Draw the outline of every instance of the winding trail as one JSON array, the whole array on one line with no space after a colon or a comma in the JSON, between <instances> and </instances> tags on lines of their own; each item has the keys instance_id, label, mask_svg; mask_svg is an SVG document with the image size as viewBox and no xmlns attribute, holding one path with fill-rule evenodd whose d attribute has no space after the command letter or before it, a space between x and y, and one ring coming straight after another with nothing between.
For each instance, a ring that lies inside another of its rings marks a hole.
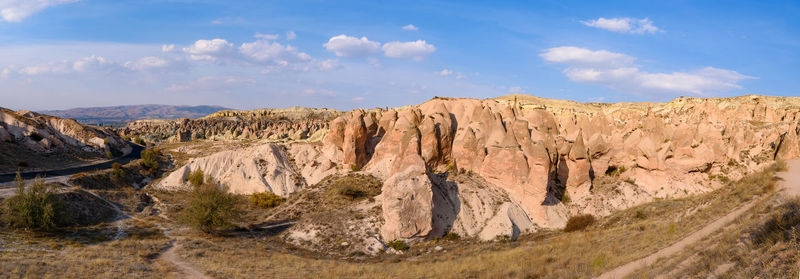
<instances>
[{"instance_id":1,"label":"winding trail","mask_svg":"<svg viewBox=\"0 0 800 279\"><path fill-rule=\"evenodd\" d=\"M645 257L615 268L597 277L599 279L610 279L625 278L637 270L648 267L661 258L673 255L678 252L709 235L733 221L755 205L755 203L764 198L762 197L751 201L729 213L723 216L695 232L673 244ZM778 182L786 195L791 197L800 195L800 159L795 159L786 162L787 166L787 171L777 173L776 176L782 179L782 182Z\"/></svg>"}]
</instances>

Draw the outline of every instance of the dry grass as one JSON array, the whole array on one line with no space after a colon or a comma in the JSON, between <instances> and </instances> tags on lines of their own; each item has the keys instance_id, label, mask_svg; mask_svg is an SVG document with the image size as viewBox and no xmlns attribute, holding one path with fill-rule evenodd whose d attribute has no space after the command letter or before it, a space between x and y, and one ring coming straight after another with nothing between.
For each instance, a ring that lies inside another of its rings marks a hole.
<instances>
[{"instance_id":1,"label":"dry grass","mask_svg":"<svg viewBox=\"0 0 800 279\"><path fill-rule=\"evenodd\" d=\"M798 242L800 222L800 200L796 198L782 202L782 196L775 194L759 203L736 221L724 229L695 244L691 247L669 258L660 260L647 270L637 272L633 278L649 278L662 273L670 278L695 277L748 278L795 278L800 270L800 246Z\"/></svg>"},{"instance_id":2,"label":"dry grass","mask_svg":"<svg viewBox=\"0 0 800 279\"><path fill-rule=\"evenodd\" d=\"M634 207L599 219L584 231L569 232L545 231L523 236L517 241L480 242L465 238L457 241L437 240L414 245L402 255L387 255L351 261L321 258L318 254L283 243L272 233L255 234L244 230L222 235L187 234L176 252L189 263L215 277L360 278L586 278L595 276L616 266L643 257L684 237L699 228L758 196L770 195L775 187L773 177L776 166L710 193L681 199L662 200ZM0 251L14 250L0 253L0 267L4 276L25 277L61 277L66 274L75 275L96 274L100 277L162 277L170 269L154 259L167 244L168 240L157 236L134 237L117 241L101 241L94 244L69 246L45 237L32 240L7 239L8 233L0 233ZM741 269L742 278L761 267L787 267L792 252L797 255L793 242L779 241L765 247L745 246L741 250L742 255L753 255L762 262L745 262L749 257L742 256L742 267L735 267L734 271ZM722 256L726 251L740 245L736 241L747 230L723 239L711 255L723 263L731 260ZM159 194L161 200L176 204L187 197L183 193L169 195ZM323 205L331 201L324 201L327 188L318 189ZM766 215L767 202L756 206ZM781 262L769 261L777 253ZM443 246L443 251L435 251L435 246ZM686 273L695 275L695 268ZM342 195L337 190L329 194ZM770 275L778 273L760 273Z\"/></svg>"},{"instance_id":3,"label":"dry grass","mask_svg":"<svg viewBox=\"0 0 800 279\"><path fill-rule=\"evenodd\" d=\"M132 228L129 232L133 237L126 239L108 241L104 228L94 227L59 235L31 235L24 233L0 230L0 278L164 278L164 275L171 271L172 267L154 259L168 246L169 240L157 233L153 233L153 228Z\"/></svg>"},{"instance_id":4,"label":"dry grass","mask_svg":"<svg viewBox=\"0 0 800 279\"><path fill-rule=\"evenodd\" d=\"M562 233L545 231L523 237L517 242L486 243L463 241L449 243L441 242L431 242L415 245L402 256L386 255L371 261L358 263L326 259L315 259L303 256L300 252L290 253L269 251L273 246L257 238L219 239L212 241L197 239L184 246L180 253L198 266L217 276L224 277L246 274L253 277L264 276L311 277L334 278L338 277L361 278L454 278L476 277L497 278L505 277L519 278L585 278L597 275L614 267L645 256L680 239L759 195L768 194L773 188L775 166L718 190L699 196L673 200L663 200L639 206L599 219L595 226L581 232ZM431 249L436 245L444 246L446 252L435 252ZM253 257L261 260L252 261Z\"/></svg>"}]
</instances>

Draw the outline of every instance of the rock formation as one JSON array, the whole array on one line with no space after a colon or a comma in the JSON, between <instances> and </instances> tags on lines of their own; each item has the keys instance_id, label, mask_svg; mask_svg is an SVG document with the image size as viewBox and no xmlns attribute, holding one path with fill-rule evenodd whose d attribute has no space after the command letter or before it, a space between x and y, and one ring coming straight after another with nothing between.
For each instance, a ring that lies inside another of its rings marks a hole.
<instances>
[{"instance_id":1,"label":"rock formation","mask_svg":"<svg viewBox=\"0 0 800 279\"><path fill-rule=\"evenodd\" d=\"M64 119L28 111L12 111L0 107L0 162L0 173L17 171L19 164L16 159L33 168L46 168L67 165L89 160L107 157L107 153L116 156L129 152L132 148L113 131L109 129L84 125L70 119Z\"/></svg>"},{"instance_id":2,"label":"rock formation","mask_svg":"<svg viewBox=\"0 0 800 279\"><path fill-rule=\"evenodd\" d=\"M289 143L288 154L296 165L275 168L270 171L298 174L311 185L328 175L358 171L371 174L383 180L382 193L375 198L381 205L382 223L379 234L384 241L399 239L410 241L439 237L448 231L489 240L497 236L516 237L520 232L562 227L570 215L585 213L600 215L658 198L679 197L712 190L772 163L774 159L800 157L799 127L800 98L752 96L729 98L679 98L667 103L588 104L522 95L511 95L493 99L436 98L420 105L386 110L356 110L306 124L281 128L286 135L298 129L313 133L307 125L329 130L319 143ZM263 135L273 130L272 126L242 122L250 134ZM226 130L226 134L242 136L233 130ZM278 190L283 196L291 190ZM189 169L200 165L192 162Z\"/></svg>"}]
</instances>

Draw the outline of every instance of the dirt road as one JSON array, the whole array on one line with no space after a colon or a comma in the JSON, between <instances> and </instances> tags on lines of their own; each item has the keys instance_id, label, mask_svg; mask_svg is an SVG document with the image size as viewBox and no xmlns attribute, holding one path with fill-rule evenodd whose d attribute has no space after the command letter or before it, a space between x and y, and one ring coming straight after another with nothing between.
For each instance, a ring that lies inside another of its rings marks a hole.
<instances>
[{"instance_id":1,"label":"dirt road","mask_svg":"<svg viewBox=\"0 0 800 279\"><path fill-rule=\"evenodd\" d=\"M598 279L609 279L624 278L635 271L649 266L656 262L659 258L670 256L682 250L692 244L720 229L743 214L753 206L759 200L753 200L709 224L677 242L654 253L644 258L639 259L618 267L599 276ZM777 173L776 176L783 180L779 183L787 196L795 196L800 195L800 159L787 161L787 171Z\"/></svg>"}]
</instances>

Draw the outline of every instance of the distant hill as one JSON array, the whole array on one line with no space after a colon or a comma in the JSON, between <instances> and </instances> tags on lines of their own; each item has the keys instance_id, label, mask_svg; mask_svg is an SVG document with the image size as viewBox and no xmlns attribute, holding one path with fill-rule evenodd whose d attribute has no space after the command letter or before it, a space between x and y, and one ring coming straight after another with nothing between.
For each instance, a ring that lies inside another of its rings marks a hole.
<instances>
[{"instance_id":1,"label":"distant hill","mask_svg":"<svg viewBox=\"0 0 800 279\"><path fill-rule=\"evenodd\" d=\"M128 106L98 107L78 108L63 110L58 110L40 111L40 113L65 118L70 118L85 124L97 125L101 124L106 125L118 124L143 119L165 119L188 118L195 118L202 117L223 110L228 110L228 108L217 106L182 106L160 105L130 105Z\"/></svg>"}]
</instances>

